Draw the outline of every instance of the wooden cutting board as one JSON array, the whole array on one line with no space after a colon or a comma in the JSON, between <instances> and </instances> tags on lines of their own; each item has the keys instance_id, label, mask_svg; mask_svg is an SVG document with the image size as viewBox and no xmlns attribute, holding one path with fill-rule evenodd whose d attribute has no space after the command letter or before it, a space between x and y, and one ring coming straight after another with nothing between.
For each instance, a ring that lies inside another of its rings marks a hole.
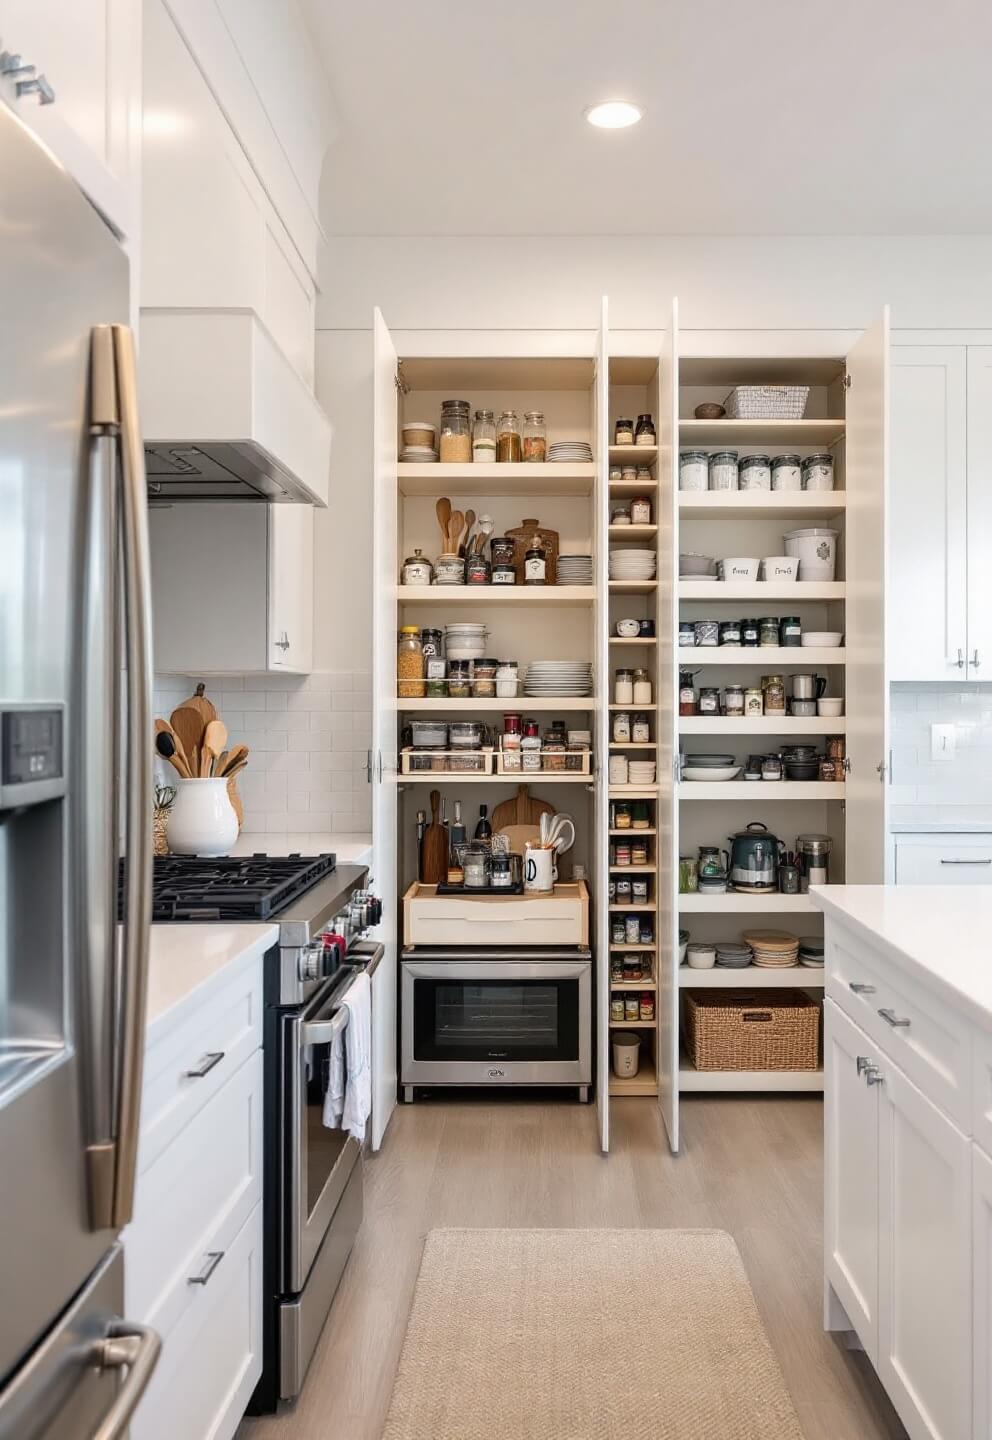
<instances>
[{"instance_id":1,"label":"wooden cutting board","mask_svg":"<svg viewBox=\"0 0 992 1440\"><path fill-rule=\"evenodd\" d=\"M529 841L534 842L540 840L540 824L541 814L556 814L554 805L531 796L528 785L520 785L515 797L498 805L493 812L491 819L493 830L507 836L513 853L522 853L525 844Z\"/></svg>"},{"instance_id":2,"label":"wooden cutting board","mask_svg":"<svg viewBox=\"0 0 992 1440\"><path fill-rule=\"evenodd\" d=\"M421 863L423 883L436 885L446 881L448 869L448 830L439 820L440 793L438 790L431 790L430 796L432 820L424 834L421 849Z\"/></svg>"}]
</instances>

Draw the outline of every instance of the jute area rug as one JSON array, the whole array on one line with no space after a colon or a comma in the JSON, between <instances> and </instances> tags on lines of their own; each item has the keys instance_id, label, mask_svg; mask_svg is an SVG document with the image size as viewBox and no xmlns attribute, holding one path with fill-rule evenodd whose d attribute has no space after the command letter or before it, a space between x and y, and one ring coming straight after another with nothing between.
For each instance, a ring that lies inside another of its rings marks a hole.
<instances>
[{"instance_id":1,"label":"jute area rug","mask_svg":"<svg viewBox=\"0 0 992 1440\"><path fill-rule=\"evenodd\" d=\"M707 1230L522 1230L434 1229L427 1238L383 1440L802 1440L801 1428L762 1324L736 1245L727 1233Z\"/></svg>"}]
</instances>

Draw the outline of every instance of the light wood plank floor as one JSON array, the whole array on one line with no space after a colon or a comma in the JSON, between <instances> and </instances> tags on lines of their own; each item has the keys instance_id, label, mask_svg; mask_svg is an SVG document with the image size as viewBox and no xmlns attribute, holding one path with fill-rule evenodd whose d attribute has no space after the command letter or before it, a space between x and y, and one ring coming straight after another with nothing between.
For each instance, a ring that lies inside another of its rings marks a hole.
<instances>
[{"instance_id":1,"label":"light wood plank floor","mask_svg":"<svg viewBox=\"0 0 992 1440\"><path fill-rule=\"evenodd\" d=\"M237 1440L378 1440L387 1408L426 1232L440 1226L537 1227L631 1227L630 1264L638 1264L638 1227L713 1227L725 1229L735 1237L808 1440L904 1440L905 1434L865 1358L821 1331L822 1104L813 1097L696 1097L682 1103L683 1153L670 1156L655 1103L645 1099L616 1100L611 1104L612 1152L605 1158L598 1151L595 1107L564 1103L474 1101L397 1106L383 1152L366 1164L366 1219L298 1404L281 1416L243 1421Z\"/></svg>"}]
</instances>

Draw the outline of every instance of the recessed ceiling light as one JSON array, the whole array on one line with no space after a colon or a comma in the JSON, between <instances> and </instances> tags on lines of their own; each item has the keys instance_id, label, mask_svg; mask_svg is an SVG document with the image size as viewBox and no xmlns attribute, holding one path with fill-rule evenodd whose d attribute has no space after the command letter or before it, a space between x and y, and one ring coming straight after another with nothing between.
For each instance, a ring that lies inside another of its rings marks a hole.
<instances>
[{"instance_id":1,"label":"recessed ceiling light","mask_svg":"<svg viewBox=\"0 0 992 1440\"><path fill-rule=\"evenodd\" d=\"M590 124L598 128L613 129L627 128L639 122L642 118L643 112L640 107L628 101L615 100L594 105L585 111L585 117Z\"/></svg>"}]
</instances>

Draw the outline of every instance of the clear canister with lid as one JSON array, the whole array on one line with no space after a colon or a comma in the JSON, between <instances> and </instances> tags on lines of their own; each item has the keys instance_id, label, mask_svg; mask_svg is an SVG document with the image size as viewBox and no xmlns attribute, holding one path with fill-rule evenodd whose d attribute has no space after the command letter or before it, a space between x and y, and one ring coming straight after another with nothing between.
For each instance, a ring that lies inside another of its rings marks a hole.
<instances>
[{"instance_id":1,"label":"clear canister with lid","mask_svg":"<svg viewBox=\"0 0 992 1440\"><path fill-rule=\"evenodd\" d=\"M741 490L762 490L769 491L771 487L771 468L770 457L766 454L751 454L743 457L739 463L739 486Z\"/></svg>"},{"instance_id":2,"label":"clear canister with lid","mask_svg":"<svg viewBox=\"0 0 992 1440\"><path fill-rule=\"evenodd\" d=\"M522 459L522 435L519 417L514 410L507 410L501 413L496 429L496 458L499 463L519 463Z\"/></svg>"},{"instance_id":3,"label":"clear canister with lid","mask_svg":"<svg viewBox=\"0 0 992 1440\"><path fill-rule=\"evenodd\" d=\"M397 693L400 698L422 698L425 694L425 661L419 625L401 626L398 637L397 660Z\"/></svg>"},{"instance_id":4,"label":"clear canister with lid","mask_svg":"<svg viewBox=\"0 0 992 1440\"><path fill-rule=\"evenodd\" d=\"M524 462L543 463L547 459L547 431L544 413L537 411L531 411L524 414L523 440L523 458Z\"/></svg>"},{"instance_id":5,"label":"clear canister with lid","mask_svg":"<svg viewBox=\"0 0 992 1440\"><path fill-rule=\"evenodd\" d=\"M760 621L760 634L759 643L761 647L775 648L779 646L780 631L779 624L779 617L762 617Z\"/></svg>"},{"instance_id":6,"label":"clear canister with lid","mask_svg":"<svg viewBox=\"0 0 992 1440\"><path fill-rule=\"evenodd\" d=\"M741 642L743 647L748 648L758 647L760 641L760 627L757 619L745 618L741 622Z\"/></svg>"},{"instance_id":7,"label":"clear canister with lid","mask_svg":"<svg viewBox=\"0 0 992 1440\"><path fill-rule=\"evenodd\" d=\"M801 464L800 457L796 454L782 454L774 457L771 466L772 491L783 491L796 492L802 489L801 476Z\"/></svg>"},{"instance_id":8,"label":"clear canister with lid","mask_svg":"<svg viewBox=\"0 0 992 1440\"><path fill-rule=\"evenodd\" d=\"M780 644L784 647L797 647L801 646L802 627L800 617L796 616L783 616L780 621Z\"/></svg>"},{"instance_id":9,"label":"clear canister with lid","mask_svg":"<svg viewBox=\"0 0 992 1440\"><path fill-rule=\"evenodd\" d=\"M648 413L643 413L638 415L634 433L634 442L636 446L656 445L656 432L652 415Z\"/></svg>"},{"instance_id":10,"label":"clear canister with lid","mask_svg":"<svg viewBox=\"0 0 992 1440\"><path fill-rule=\"evenodd\" d=\"M619 711L614 714L612 727L613 741L618 744L626 744L631 742L631 714L627 711Z\"/></svg>"},{"instance_id":11,"label":"clear canister with lid","mask_svg":"<svg viewBox=\"0 0 992 1440\"><path fill-rule=\"evenodd\" d=\"M620 668L616 671L614 682L614 703L621 705L630 705L634 703L634 675L630 669Z\"/></svg>"},{"instance_id":12,"label":"clear canister with lid","mask_svg":"<svg viewBox=\"0 0 992 1440\"><path fill-rule=\"evenodd\" d=\"M686 671L680 671L679 690L679 715L684 716L695 716L698 712L698 697L694 682L694 672Z\"/></svg>"},{"instance_id":13,"label":"clear canister with lid","mask_svg":"<svg viewBox=\"0 0 992 1440\"><path fill-rule=\"evenodd\" d=\"M475 413L472 440L473 451L472 458L475 463L494 463L496 459L496 429L494 411L487 409L477 409Z\"/></svg>"},{"instance_id":14,"label":"clear canister with lid","mask_svg":"<svg viewBox=\"0 0 992 1440\"><path fill-rule=\"evenodd\" d=\"M618 446L634 445L634 421L629 418L618 418L615 423L614 436L614 444Z\"/></svg>"},{"instance_id":15,"label":"clear canister with lid","mask_svg":"<svg viewBox=\"0 0 992 1440\"><path fill-rule=\"evenodd\" d=\"M797 838L797 846L800 874L800 884L802 893L808 893L810 885L829 884L829 858L832 848L832 837L824 834L800 834Z\"/></svg>"},{"instance_id":16,"label":"clear canister with lid","mask_svg":"<svg viewBox=\"0 0 992 1440\"><path fill-rule=\"evenodd\" d=\"M719 642L720 646L740 647L742 643L741 624L738 620L719 621Z\"/></svg>"},{"instance_id":17,"label":"clear canister with lid","mask_svg":"<svg viewBox=\"0 0 992 1440\"><path fill-rule=\"evenodd\" d=\"M633 704L638 705L648 705L652 703L652 687L650 678L647 670L642 668L635 668L633 672Z\"/></svg>"},{"instance_id":18,"label":"clear canister with lid","mask_svg":"<svg viewBox=\"0 0 992 1440\"><path fill-rule=\"evenodd\" d=\"M439 457L441 463L466 463L472 461L472 440L470 418L470 406L468 401L451 399L442 402L439 443Z\"/></svg>"},{"instance_id":19,"label":"clear canister with lid","mask_svg":"<svg viewBox=\"0 0 992 1440\"><path fill-rule=\"evenodd\" d=\"M765 716L784 716L786 712L786 692L783 675L778 674L769 674L761 677L761 685L763 694L764 712Z\"/></svg>"},{"instance_id":20,"label":"clear canister with lid","mask_svg":"<svg viewBox=\"0 0 992 1440\"><path fill-rule=\"evenodd\" d=\"M724 711L726 716L734 718L744 718L744 688L738 684L730 684L725 687L724 694Z\"/></svg>"},{"instance_id":21,"label":"clear canister with lid","mask_svg":"<svg viewBox=\"0 0 992 1440\"><path fill-rule=\"evenodd\" d=\"M700 647L714 647L719 645L719 622L715 620L700 620L694 622L695 638L695 646Z\"/></svg>"},{"instance_id":22,"label":"clear canister with lid","mask_svg":"<svg viewBox=\"0 0 992 1440\"><path fill-rule=\"evenodd\" d=\"M805 457L802 462L801 486L803 490L816 491L829 491L834 489L834 456L828 452Z\"/></svg>"},{"instance_id":23,"label":"clear canister with lid","mask_svg":"<svg viewBox=\"0 0 992 1440\"><path fill-rule=\"evenodd\" d=\"M632 524L639 525L650 524L652 512L650 498L646 496L638 496L631 499L630 510L630 519Z\"/></svg>"},{"instance_id":24,"label":"clear canister with lid","mask_svg":"<svg viewBox=\"0 0 992 1440\"><path fill-rule=\"evenodd\" d=\"M717 716L720 710L720 687L701 687L699 692L698 713L702 715Z\"/></svg>"},{"instance_id":25,"label":"clear canister with lid","mask_svg":"<svg viewBox=\"0 0 992 1440\"><path fill-rule=\"evenodd\" d=\"M710 453L708 465L708 477L709 489L713 491L736 491L738 487L738 452L734 450L723 450Z\"/></svg>"},{"instance_id":26,"label":"clear canister with lid","mask_svg":"<svg viewBox=\"0 0 992 1440\"><path fill-rule=\"evenodd\" d=\"M413 555L405 559L402 568L402 585L407 586L430 586L433 578L433 568L430 562L418 547Z\"/></svg>"},{"instance_id":27,"label":"clear canister with lid","mask_svg":"<svg viewBox=\"0 0 992 1440\"><path fill-rule=\"evenodd\" d=\"M708 454L704 451L689 450L679 453L679 488L684 491L707 491L709 482Z\"/></svg>"},{"instance_id":28,"label":"clear canister with lid","mask_svg":"<svg viewBox=\"0 0 992 1440\"><path fill-rule=\"evenodd\" d=\"M684 620L680 620L678 630L678 644L680 648L690 648L695 646L695 627L692 621Z\"/></svg>"}]
</instances>

